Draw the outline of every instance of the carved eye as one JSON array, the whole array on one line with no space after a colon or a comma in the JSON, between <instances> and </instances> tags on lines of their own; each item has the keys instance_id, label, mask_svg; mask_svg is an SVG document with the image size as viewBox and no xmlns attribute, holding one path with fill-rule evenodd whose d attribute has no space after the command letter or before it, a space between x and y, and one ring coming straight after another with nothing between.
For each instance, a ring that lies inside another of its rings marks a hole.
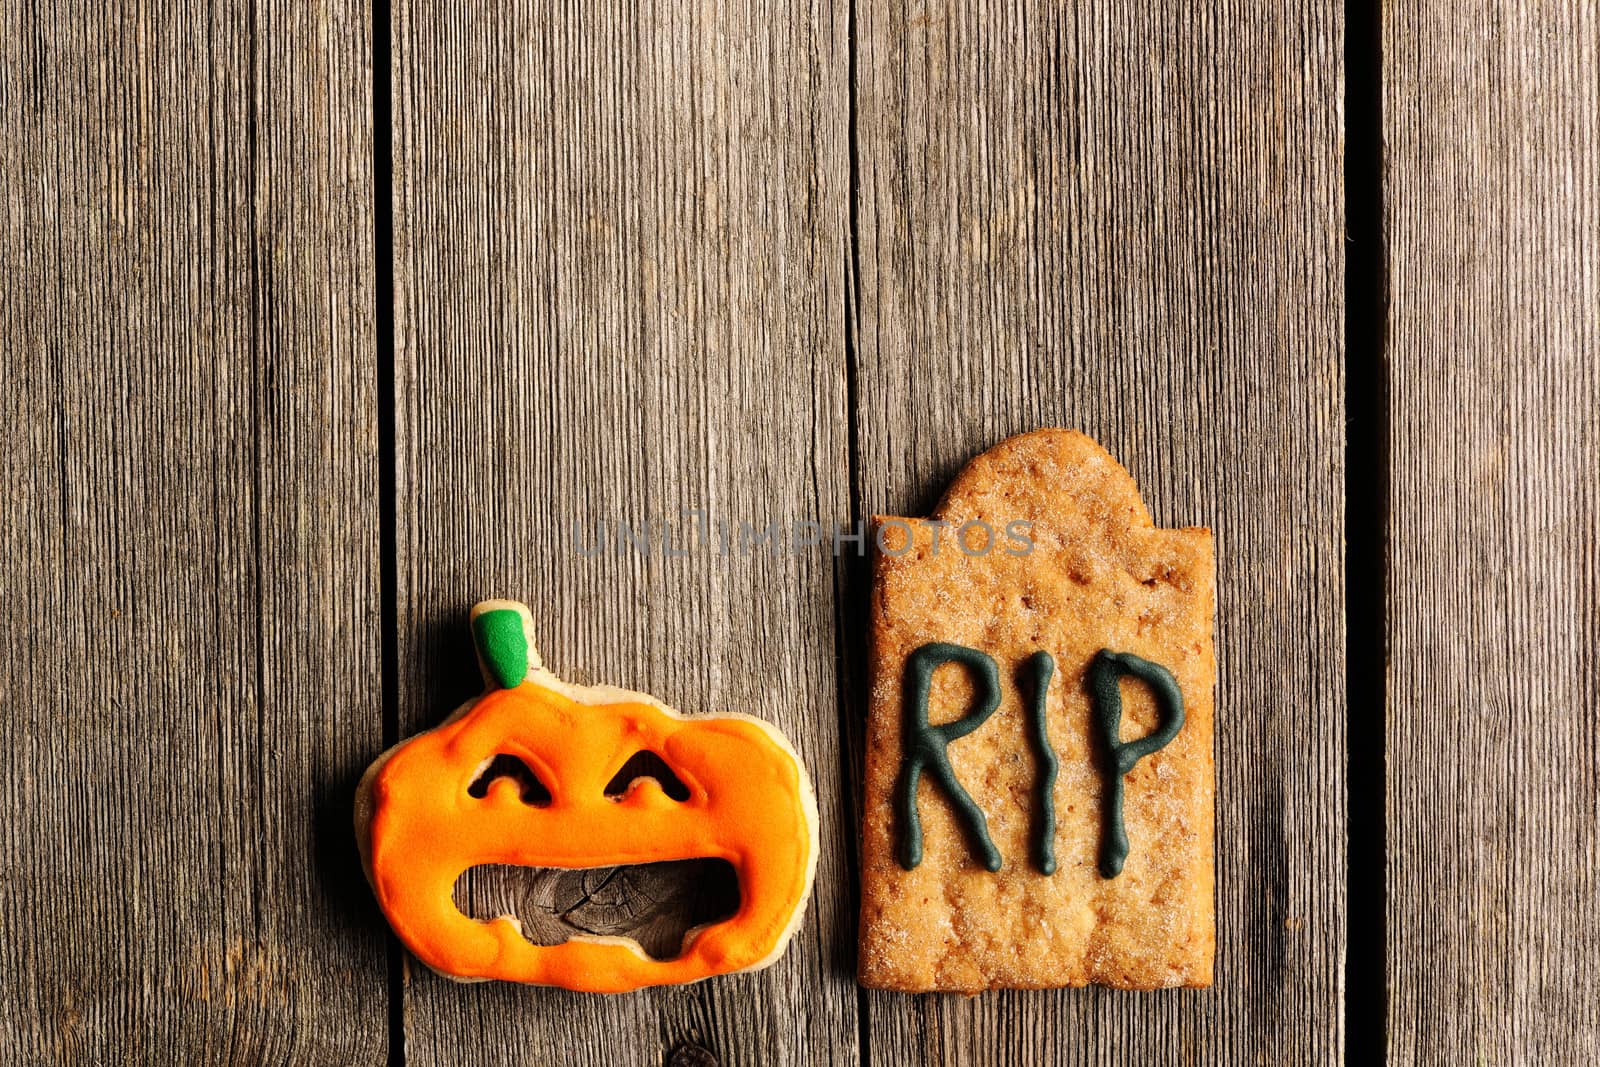
<instances>
[{"instance_id":1,"label":"carved eye","mask_svg":"<svg viewBox=\"0 0 1600 1067\"><path fill-rule=\"evenodd\" d=\"M542 807L551 803L552 797L548 789L538 778L527 764L518 757L503 753L497 755L487 764L468 788L469 795L478 799L485 798L492 783L501 778L511 778L519 784L522 802L531 806Z\"/></svg>"},{"instance_id":2,"label":"carved eye","mask_svg":"<svg viewBox=\"0 0 1600 1067\"><path fill-rule=\"evenodd\" d=\"M657 753L642 749L630 757L603 790L606 796L616 799L625 795L636 780L645 778L654 779L669 798L681 802L689 798L689 789Z\"/></svg>"}]
</instances>

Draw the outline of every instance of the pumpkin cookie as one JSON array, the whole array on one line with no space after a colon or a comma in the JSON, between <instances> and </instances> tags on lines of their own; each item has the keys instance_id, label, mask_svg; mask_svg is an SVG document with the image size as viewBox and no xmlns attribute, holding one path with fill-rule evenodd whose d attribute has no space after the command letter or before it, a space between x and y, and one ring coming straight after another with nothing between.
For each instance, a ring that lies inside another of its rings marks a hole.
<instances>
[{"instance_id":1,"label":"pumpkin cookie","mask_svg":"<svg viewBox=\"0 0 1600 1067\"><path fill-rule=\"evenodd\" d=\"M969 462L929 519L876 518L864 814L859 979L868 987L905 991L960 991L1097 984L1134 989L1210 985L1214 958L1213 721L1215 561L1208 529L1156 529L1130 475L1092 439L1054 428L1014 437Z\"/></svg>"},{"instance_id":2,"label":"pumpkin cookie","mask_svg":"<svg viewBox=\"0 0 1600 1067\"><path fill-rule=\"evenodd\" d=\"M355 823L363 864L383 912L402 941L425 964L447 977L464 981L498 979L608 994L761 968L780 957L799 921L813 881L817 855L817 809L807 772L786 738L770 724L739 714L685 717L649 697L615 688L570 686L542 667L531 638L531 618L525 605L491 600L472 609L472 629L489 690L451 715L444 723L387 751L368 769L358 788ZM478 864L583 869L706 859L725 860L738 878L739 901L734 915L690 931L678 955L655 960L630 938L577 934L558 946L532 944L513 915L482 921L463 915L452 899L458 877ZM619 796L606 791L623 767L636 764L642 752L659 758L675 778L668 791L655 777L636 777Z\"/></svg>"}]
</instances>

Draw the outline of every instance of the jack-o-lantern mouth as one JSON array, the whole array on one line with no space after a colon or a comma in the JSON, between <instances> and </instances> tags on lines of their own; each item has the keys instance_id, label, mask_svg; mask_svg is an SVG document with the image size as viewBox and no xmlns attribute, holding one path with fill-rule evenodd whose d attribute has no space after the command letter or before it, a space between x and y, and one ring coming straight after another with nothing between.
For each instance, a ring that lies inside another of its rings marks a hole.
<instances>
[{"instance_id":1,"label":"jack-o-lantern mouth","mask_svg":"<svg viewBox=\"0 0 1600 1067\"><path fill-rule=\"evenodd\" d=\"M734 865L717 857L591 868L528 867L493 864L472 866L456 880L453 897L457 908L467 917L484 921L506 916L518 920L523 936L534 945L554 947L576 937L621 937L634 941L652 961L673 960L686 951L694 933L733 917L740 908L740 887Z\"/></svg>"}]
</instances>

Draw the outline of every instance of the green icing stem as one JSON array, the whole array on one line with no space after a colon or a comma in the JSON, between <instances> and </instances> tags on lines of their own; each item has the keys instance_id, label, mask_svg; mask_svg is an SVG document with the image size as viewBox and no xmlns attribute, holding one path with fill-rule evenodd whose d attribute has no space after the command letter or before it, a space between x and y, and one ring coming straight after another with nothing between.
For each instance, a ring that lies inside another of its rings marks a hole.
<instances>
[{"instance_id":1,"label":"green icing stem","mask_svg":"<svg viewBox=\"0 0 1600 1067\"><path fill-rule=\"evenodd\" d=\"M474 638L479 654L495 683L501 688L511 688L520 684L526 676L529 662L529 647L521 613L511 609L498 609L481 613L472 621Z\"/></svg>"},{"instance_id":2,"label":"green icing stem","mask_svg":"<svg viewBox=\"0 0 1600 1067\"><path fill-rule=\"evenodd\" d=\"M1093 712L1106 758L1105 821L1099 869L1106 879L1119 876L1130 850L1123 817L1124 776L1131 771L1140 758L1160 750L1175 738L1185 721L1182 693L1172 673L1163 666L1128 653L1118 653L1100 649L1092 663L1088 678L1093 704ZM1120 741L1122 706L1120 682L1127 675L1147 682L1156 696L1161 720L1158 729L1145 737L1126 743Z\"/></svg>"},{"instance_id":3,"label":"green icing stem","mask_svg":"<svg viewBox=\"0 0 1600 1067\"><path fill-rule=\"evenodd\" d=\"M900 800L900 817L903 834L901 864L907 871L918 867L923 857L923 842L917 803L918 786L924 770L944 788L959 820L965 824L973 848L986 870L999 871L1003 861L988 832L985 815L957 779L947 755L947 745L977 730L998 707L1001 692L995 660L981 651L950 643L937 642L922 645L907 660L905 679L905 715ZM939 666L954 662L968 666L980 683L981 695L969 713L954 722L933 726L928 723L928 701L933 673Z\"/></svg>"},{"instance_id":4,"label":"green icing stem","mask_svg":"<svg viewBox=\"0 0 1600 1067\"><path fill-rule=\"evenodd\" d=\"M1030 733L1039 765L1037 783L1037 826L1035 842L1035 863L1043 875L1052 875L1057 867L1055 852L1056 814L1053 794L1059 767L1059 761L1049 740L1046 715L1047 693L1054 671L1054 659L1048 652L1041 650L1034 653L1025 663L1024 670L1033 674L1034 688L1028 708Z\"/></svg>"}]
</instances>

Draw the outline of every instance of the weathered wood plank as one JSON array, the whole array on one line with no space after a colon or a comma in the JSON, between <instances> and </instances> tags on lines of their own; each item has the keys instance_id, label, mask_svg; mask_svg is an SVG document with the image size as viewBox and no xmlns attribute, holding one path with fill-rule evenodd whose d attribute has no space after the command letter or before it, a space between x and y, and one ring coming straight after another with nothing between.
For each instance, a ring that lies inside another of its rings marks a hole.
<instances>
[{"instance_id":1,"label":"weathered wood plank","mask_svg":"<svg viewBox=\"0 0 1600 1067\"><path fill-rule=\"evenodd\" d=\"M1388 749L1390 1055L1393 1062L1574 1063L1600 1061L1600 757L1592 722L1600 696L1600 563L1595 533L1600 514L1600 220L1595 194L1600 187L1600 18L1591 6L1462 3L1439 9L1401 5L1388 8L1384 28L1384 134L1392 311L1390 328L1392 516Z\"/></svg>"},{"instance_id":2,"label":"weathered wood plank","mask_svg":"<svg viewBox=\"0 0 1600 1067\"><path fill-rule=\"evenodd\" d=\"M499 984L458 987L412 964L406 994L407 1059L415 1063L518 1062L656 1064L682 1046L710 1049L726 1063L854 1063L857 1029L850 932L853 923L834 666L833 563L824 549L721 554L697 538L681 509L701 508L730 525L841 518L847 506L843 264L848 172L845 20L827 4L456 4L417 0L394 5L397 456L402 731L429 727L479 687L464 621L473 600L496 594L530 601L547 665L569 679L642 688L684 711L745 710L771 718L791 736L818 780L824 851L812 905L786 957L767 972L609 999ZM585 555L574 542L574 522L592 546L597 522L655 523L650 549ZM670 524L674 548L689 556L665 555L660 524Z\"/></svg>"},{"instance_id":3,"label":"weathered wood plank","mask_svg":"<svg viewBox=\"0 0 1600 1067\"><path fill-rule=\"evenodd\" d=\"M386 1038L382 928L363 888L347 822L354 778L381 738L379 599L368 23L364 4L270 5L254 15L205 6L5 4L0 39L0 246L5 417L0 418L5 572L0 724L7 816L0 840L0 1060L12 1063L382 1063Z\"/></svg>"},{"instance_id":4,"label":"weathered wood plank","mask_svg":"<svg viewBox=\"0 0 1600 1067\"><path fill-rule=\"evenodd\" d=\"M1160 525L1211 524L1219 551L1217 980L1211 991L1135 995L1101 990L991 994L969 999L872 994L868 1054L872 1063L1330 1063L1341 1057L1345 912L1342 484L1341 13L1338 4L1302 4L1271 12L1205 5L1000 6L970 1L920 8L869 0L858 5L859 462L863 512L923 515L965 459L1012 433L1052 423L1081 428L1103 441L1136 475Z\"/></svg>"}]
</instances>

